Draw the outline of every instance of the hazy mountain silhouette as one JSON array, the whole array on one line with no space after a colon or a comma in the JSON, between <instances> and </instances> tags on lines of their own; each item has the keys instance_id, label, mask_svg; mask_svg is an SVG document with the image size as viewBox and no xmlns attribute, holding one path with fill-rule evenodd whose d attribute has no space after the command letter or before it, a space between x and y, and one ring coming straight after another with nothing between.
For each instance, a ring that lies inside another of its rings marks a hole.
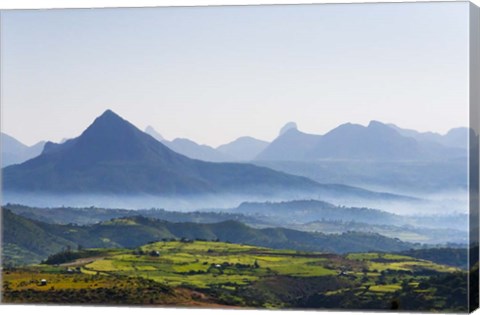
<instances>
[{"instance_id":1,"label":"hazy mountain silhouette","mask_svg":"<svg viewBox=\"0 0 480 315\"><path fill-rule=\"evenodd\" d=\"M304 160L306 153L310 151L321 138L321 136L304 133L300 131L296 128L296 124L292 123L288 123L280 130L280 135L261 152L256 158L256 160L279 160L277 161L286 160Z\"/></svg>"},{"instance_id":2,"label":"hazy mountain silhouette","mask_svg":"<svg viewBox=\"0 0 480 315\"><path fill-rule=\"evenodd\" d=\"M294 122L290 122L286 124L280 129L279 136L283 135L283 134L292 129L298 129L297 124Z\"/></svg>"},{"instance_id":3,"label":"hazy mountain silhouette","mask_svg":"<svg viewBox=\"0 0 480 315\"><path fill-rule=\"evenodd\" d=\"M162 135L155 130L152 126L147 126L145 130L145 134L146 133L150 135L154 138L159 141L163 141L165 140Z\"/></svg>"},{"instance_id":4,"label":"hazy mountain silhouette","mask_svg":"<svg viewBox=\"0 0 480 315\"><path fill-rule=\"evenodd\" d=\"M201 145L191 140L184 138L177 138L169 142L165 140L161 142L174 151L190 158L195 159L206 161L215 162L224 162L233 160L234 159L222 153L207 145Z\"/></svg>"},{"instance_id":5,"label":"hazy mountain silhouette","mask_svg":"<svg viewBox=\"0 0 480 315\"><path fill-rule=\"evenodd\" d=\"M32 146L28 146L15 139L15 138L4 133L1 133L1 139L2 165L0 166L4 167L9 165L18 164L39 155L42 151L45 143L44 141L39 142Z\"/></svg>"},{"instance_id":6,"label":"hazy mountain silhouette","mask_svg":"<svg viewBox=\"0 0 480 315\"><path fill-rule=\"evenodd\" d=\"M239 161L248 161L252 160L270 144L265 141L259 140L252 137L244 136L246 137L241 137L229 143L217 147L217 151L218 151Z\"/></svg>"},{"instance_id":7,"label":"hazy mountain silhouette","mask_svg":"<svg viewBox=\"0 0 480 315\"><path fill-rule=\"evenodd\" d=\"M446 147L437 143L424 141L420 142L410 137L405 137L389 126L377 121L371 121L367 127L354 124L345 124L338 127L329 132L322 137L311 151L306 154L307 158L316 159L356 159L379 160L433 160L466 156L466 151Z\"/></svg>"},{"instance_id":8,"label":"hazy mountain silhouette","mask_svg":"<svg viewBox=\"0 0 480 315\"><path fill-rule=\"evenodd\" d=\"M377 121L371 121L367 127L361 125L349 123L341 125L322 136L303 133L291 125L283 132L263 151L257 156L256 160L262 161L303 161L326 160L384 160L388 161L401 160L442 160L466 157L466 150L441 144L436 141L427 140L428 135L424 135L425 140L420 141L411 136L402 135L396 128ZM444 142L461 140L464 129L452 130L451 135L445 138ZM414 131L407 131L408 135Z\"/></svg>"},{"instance_id":9,"label":"hazy mountain silhouette","mask_svg":"<svg viewBox=\"0 0 480 315\"><path fill-rule=\"evenodd\" d=\"M419 132L415 130L409 129L404 129L397 126L393 124L387 124L394 129L400 134L404 136L411 137L419 141L425 141L434 142L446 146L458 148L466 149L468 145L468 128L464 127L460 127L449 130L447 134L443 135L438 133L430 132Z\"/></svg>"},{"instance_id":10,"label":"hazy mountain silhouette","mask_svg":"<svg viewBox=\"0 0 480 315\"><path fill-rule=\"evenodd\" d=\"M194 159L213 162L222 162L231 161L235 159L222 153L207 145L201 145L191 140L184 138L177 138L171 141L169 141L164 138L152 127L148 126L144 132L148 134L165 145L172 150L188 157Z\"/></svg>"},{"instance_id":11,"label":"hazy mountain silhouette","mask_svg":"<svg viewBox=\"0 0 480 315\"><path fill-rule=\"evenodd\" d=\"M8 167L3 170L3 190L57 193L65 192L76 193L84 192L93 193L111 193L134 194L142 193L168 195L177 195L224 192L233 193L253 193L257 194L290 190L315 190L322 186L317 183L305 178L286 174L261 167L246 164L224 163L211 163L191 159L174 152L108 109L90 125L79 137L69 140L62 144L48 144L41 155L22 164Z\"/></svg>"}]
</instances>

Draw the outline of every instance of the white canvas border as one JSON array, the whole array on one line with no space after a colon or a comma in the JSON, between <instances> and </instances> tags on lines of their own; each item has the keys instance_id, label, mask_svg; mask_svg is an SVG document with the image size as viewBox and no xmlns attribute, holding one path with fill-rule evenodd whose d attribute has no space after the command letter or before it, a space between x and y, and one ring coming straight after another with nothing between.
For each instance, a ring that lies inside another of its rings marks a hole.
<instances>
[{"instance_id":1,"label":"white canvas border","mask_svg":"<svg viewBox=\"0 0 480 315\"><path fill-rule=\"evenodd\" d=\"M169 6L200 6L223 5L247 5L290 4L362 3L420 2L451 2L451 0L437 0L433 1L423 0L405 0L401 1L383 0L329 0L319 1L311 0L307 1L291 0L136 0L42 0L0 0L0 9L36 9L59 8L91 8L124 7L146 7ZM320 314L338 315L345 314L359 314L372 315L379 314L379 312L339 311L283 311L253 310L199 309L148 307L129 307L81 306L64 306L0 305L0 314L18 314L83 315L87 312L92 315L101 314L105 312L111 312L117 315L130 315L135 312L139 315L151 315L161 313L167 315L185 315L194 313L196 315L221 315L225 314L238 315L254 315L269 314L281 312L291 315L303 315L315 313ZM480 0L473 0L471 2L480 7ZM405 312L400 313L388 312L388 314L409 314ZM473 314L480 314L479 309Z\"/></svg>"}]
</instances>

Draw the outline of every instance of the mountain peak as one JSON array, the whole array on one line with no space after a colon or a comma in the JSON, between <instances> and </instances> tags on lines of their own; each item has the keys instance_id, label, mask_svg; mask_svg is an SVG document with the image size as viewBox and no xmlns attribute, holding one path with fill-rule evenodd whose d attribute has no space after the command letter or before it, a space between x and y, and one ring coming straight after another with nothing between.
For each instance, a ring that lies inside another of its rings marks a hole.
<instances>
[{"instance_id":1,"label":"mountain peak","mask_svg":"<svg viewBox=\"0 0 480 315\"><path fill-rule=\"evenodd\" d=\"M155 130L155 128L150 125L146 127L145 132L146 133L150 135L155 138L155 139L159 141L163 141L165 140L161 134Z\"/></svg>"},{"instance_id":2,"label":"mountain peak","mask_svg":"<svg viewBox=\"0 0 480 315\"><path fill-rule=\"evenodd\" d=\"M295 122L289 122L283 126L280 131L279 135L282 135L288 131L292 129L298 130L297 125Z\"/></svg>"},{"instance_id":3,"label":"mountain peak","mask_svg":"<svg viewBox=\"0 0 480 315\"><path fill-rule=\"evenodd\" d=\"M377 127L383 127L387 126L387 125L379 121L373 120L372 119L369 123L368 128Z\"/></svg>"},{"instance_id":4,"label":"mountain peak","mask_svg":"<svg viewBox=\"0 0 480 315\"><path fill-rule=\"evenodd\" d=\"M84 131L83 136L92 133L96 133L97 135L101 135L107 133L118 133L122 130L128 129L132 129L133 126L127 121L111 110L106 110L102 115L98 116L88 128Z\"/></svg>"},{"instance_id":5,"label":"mountain peak","mask_svg":"<svg viewBox=\"0 0 480 315\"><path fill-rule=\"evenodd\" d=\"M114 120L120 121L124 121L124 119L122 118L117 114L111 110L109 109L107 109L104 113L95 119L94 123L98 121L116 121Z\"/></svg>"}]
</instances>

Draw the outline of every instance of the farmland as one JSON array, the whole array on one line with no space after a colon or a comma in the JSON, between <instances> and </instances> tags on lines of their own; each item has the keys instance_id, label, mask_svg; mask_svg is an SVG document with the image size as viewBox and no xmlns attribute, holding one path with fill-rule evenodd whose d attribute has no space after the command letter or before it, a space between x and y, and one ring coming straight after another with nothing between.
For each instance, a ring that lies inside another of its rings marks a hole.
<instances>
[{"instance_id":1,"label":"farmland","mask_svg":"<svg viewBox=\"0 0 480 315\"><path fill-rule=\"evenodd\" d=\"M278 250L246 245L207 241L171 240L147 244L134 249L95 249L83 250L77 253L78 259L51 265L43 264L5 269L3 273L4 281L3 301L10 303L33 303L37 302L85 304L97 303L240 307L283 308L341 308L388 309L461 310L465 292L456 292L454 296L445 287L452 281L459 289L466 280L466 273L459 269L403 255L382 253L356 253L343 255L289 250ZM43 278L48 282L44 286L39 283Z\"/></svg>"}]
</instances>

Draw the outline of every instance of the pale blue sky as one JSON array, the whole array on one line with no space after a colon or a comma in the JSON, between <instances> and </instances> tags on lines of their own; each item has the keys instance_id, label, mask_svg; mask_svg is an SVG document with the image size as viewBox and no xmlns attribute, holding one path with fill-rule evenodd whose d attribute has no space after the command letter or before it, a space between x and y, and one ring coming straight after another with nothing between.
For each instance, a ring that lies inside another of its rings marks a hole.
<instances>
[{"instance_id":1,"label":"pale blue sky","mask_svg":"<svg viewBox=\"0 0 480 315\"><path fill-rule=\"evenodd\" d=\"M365 124L374 119L424 131L446 132L449 128L468 125L468 3L429 3L220 7L3 11L1 28L2 86L2 130L27 144L76 136L104 110L110 108L142 129L151 124L166 138L183 137L215 146L245 135L272 141L282 125L289 121L296 121L302 131L321 134L346 121Z\"/></svg>"}]
</instances>

